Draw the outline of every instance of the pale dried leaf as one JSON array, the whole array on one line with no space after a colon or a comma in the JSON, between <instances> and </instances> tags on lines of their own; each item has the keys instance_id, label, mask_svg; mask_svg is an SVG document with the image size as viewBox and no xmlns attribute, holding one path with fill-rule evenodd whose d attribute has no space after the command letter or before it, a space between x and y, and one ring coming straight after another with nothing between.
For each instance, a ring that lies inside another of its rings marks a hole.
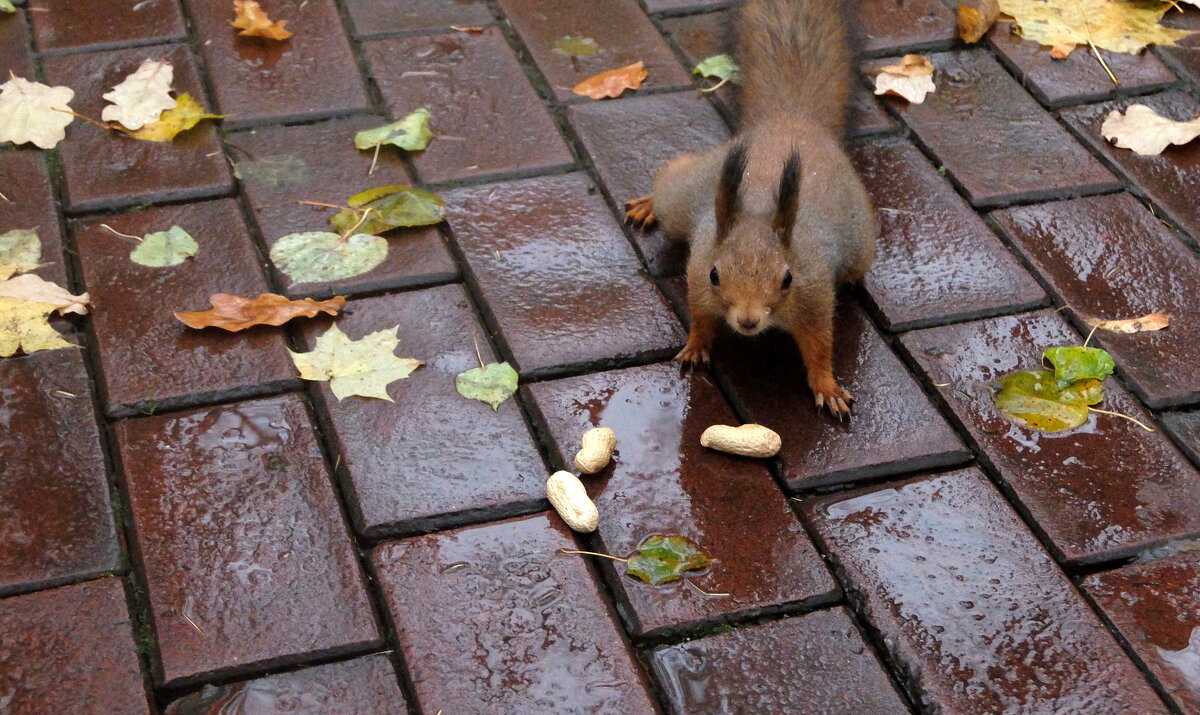
<instances>
[{"instance_id":1,"label":"pale dried leaf","mask_svg":"<svg viewBox=\"0 0 1200 715\"><path fill-rule=\"evenodd\" d=\"M905 55L898 64L881 67L876 77L874 94L878 95L891 94L900 96L914 104L921 104L928 93L935 91L933 79L934 67L928 58L920 55Z\"/></svg>"},{"instance_id":2,"label":"pale dried leaf","mask_svg":"<svg viewBox=\"0 0 1200 715\"><path fill-rule=\"evenodd\" d=\"M10 80L0 86L0 143L7 142L18 144L31 143L42 149L50 149L65 138L65 129L74 119L67 104L73 99L74 91L66 87L52 87L20 78L10 73Z\"/></svg>"},{"instance_id":3,"label":"pale dried leaf","mask_svg":"<svg viewBox=\"0 0 1200 715\"><path fill-rule=\"evenodd\" d=\"M1089 41L1098 48L1121 53L1136 54L1149 44L1171 45L1194 32L1161 26L1159 22L1165 12L1171 8L1171 3L1141 0L1130 1L1096 0L1000 0L1001 11L1015 19L1014 31L1026 39L1056 48L1052 56L1064 59L1074 46L1087 46Z\"/></svg>"},{"instance_id":4,"label":"pale dried leaf","mask_svg":"<svg viewBox=\"0 0 1200 715\"><path fill-rule=\"evenodd\" d=\"M27 354L39 351L71 347L79 347L64 340L60 334L48 323L48 317L56 305L12 297L0 296L0 357L10 357L19 350Z\"/></svg>"},{"instance_id":5,"label":"pale dried leaf","mask_svg":"<svg viewBox=\"0 0 1200 715\"><path fill-rule=\"evenodd\" d=\"M1187 121L1178 121L1162 117L1149 107L1141 104L1134 104L1127 108L1123 116L1119 110L1112 110L1101 126L1101 133L1104 138L1114 143L1117 147L1130 149L1141 155L1158 155L1171 144L1185 144L1200 136L1200 118Z\"/></svg>"},{"instance_id":6,"label":"pale dried leaf","mask_svg":"<svg viewBox=\"0 0 1200 715\"><path fill-rule=\"evenodd\" d=\"M22 273L30 271L44 264L39 263L42 249L36 230L15 229L0 235L0 280L5 280L17 273Z\"/></svg>"},{"instance_id":7,"label":"pale dried leaf","mask_svg":"<svg viewBox=\"0 0 1200 715\"><path fill-rule=\"evenodd\" d=\"M1170 314L1158 313L1152 313L1137 318L1117 320L1102 320L1094 318L1085 318L1087 324L1099 330L1125 334L1162 330L1170 326Z\"/></svg>"},{"instance_id":8,"label":"pale dried leaf","mask_svg":"<svg viewBox=\"0 0 1200 715\"><path fill-rule=\"evenodd\" d=\"M112 103L104 108L101 118L106 121L116 121L129 130L140 129L147 124L157 121L164 111L176 107L178 101L169 94L173 78L173 67L169 62L146 59L139 68L102 97Z\"/></svg>"},{"instance_id":9,"label":"pale dried leaf","mask_svg":"<svg viewBox=\"0 0 1200 715\"><path fill-rule=\"evenodd\" d=\"M90 300L87 293L76 296L71 294L63 288L32 274L23 274L0 282L0 297L16 298L29 301L50 304L60 314L73 313L86 314Z\"/></svg>"},{"instance_id":10,"label":"pale dried leaf","mask_svg":"<svg viewBox=\"0 0 1200 715\"><path fill-rule=\"evenodd\" d=\"M418 359L395 357L394 351L398 345L398 326L369 334L359 340L351 340L334 324L329 330L317 338L313 350L306 353L298 353L289 351L302 379L320 381L330 381L330 388L338 400L354 395L393 401L387 393L387 385L396 380L405 378L424 363Z\"/></svg>"}]
</instances>

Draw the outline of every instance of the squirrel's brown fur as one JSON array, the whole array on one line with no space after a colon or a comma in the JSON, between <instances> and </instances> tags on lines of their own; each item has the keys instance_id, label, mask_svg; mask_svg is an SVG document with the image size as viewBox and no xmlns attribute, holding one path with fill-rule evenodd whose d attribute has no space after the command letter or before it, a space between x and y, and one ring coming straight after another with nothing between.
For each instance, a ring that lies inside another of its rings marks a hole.
<instances>
[{"instance_id":1,"label":"squirrel's brown fur","mask_svg":"<svg viewBox=\"0 0 1200 715\"><path fill-rule=\"evenodd\" d=\"M628 218L642 224L657 220L670 238L690 240L687 276L691 328L687 345L676 358L691 362L707 360L709 345L722 319L738 332L753 335L773 325L789 331L800 348L816 403L840 414L848 411L851 396L837 384L832 372L832 330L836 288L840 283L860 281L874 260L876 227L869 199L841 145L852 81L851 54L838 3L815 0L749 0L735 22L737 58L742 69L741 129L733 139L702 154L677 156L657 174L651 195L629 203Z\"/></svg>"}]
</instances>

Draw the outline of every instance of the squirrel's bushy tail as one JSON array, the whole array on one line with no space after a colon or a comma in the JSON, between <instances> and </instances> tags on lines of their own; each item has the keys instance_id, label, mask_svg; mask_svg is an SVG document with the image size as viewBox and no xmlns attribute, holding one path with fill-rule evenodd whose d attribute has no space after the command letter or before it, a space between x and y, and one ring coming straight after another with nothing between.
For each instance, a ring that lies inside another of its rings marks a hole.
<instances>
[{"instance_id":1,"label":"squirrel's bushy tail","mask_svg":"<svg viewBox=\"0 0 1200 715\"><path fill-rule=\"evenodd\" d=\"M851 90L853 53L848 40L841 0L749 0L740 11L735 22L736 51L742 72L741 120L744 127L750 127L776 116L803 116L826 127L840 138L845 130L846 112Z\"/></svg>"}]
</instances>

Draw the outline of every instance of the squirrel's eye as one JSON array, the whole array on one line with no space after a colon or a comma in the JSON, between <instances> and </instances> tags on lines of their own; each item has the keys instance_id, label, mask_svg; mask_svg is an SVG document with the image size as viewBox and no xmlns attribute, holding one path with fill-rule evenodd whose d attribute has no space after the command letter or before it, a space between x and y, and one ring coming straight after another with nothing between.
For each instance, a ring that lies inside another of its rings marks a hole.
<instances>
[{"instance_id":1,"label":"squirrel's eye","mask_svg":"<svg viewBox=\"0 0 1200 715\"><path fill-rule=\"evenodd\" d=\"M715 286L719 285L720 281L718 272L716 267L714 266L710 272L710 280L712 285Z\"/></svg>"},{"instance_id":2,"label":"squirrel's eye","mask_svg":"<svg viewBox=\"0 0 1200 715\"><path fill-rule=\"evenodd\" d=\"M782 280L781 289L785 290L789 289L792 283L793 278L790 269L786 270Z\"/></svg>"}]
</instances>

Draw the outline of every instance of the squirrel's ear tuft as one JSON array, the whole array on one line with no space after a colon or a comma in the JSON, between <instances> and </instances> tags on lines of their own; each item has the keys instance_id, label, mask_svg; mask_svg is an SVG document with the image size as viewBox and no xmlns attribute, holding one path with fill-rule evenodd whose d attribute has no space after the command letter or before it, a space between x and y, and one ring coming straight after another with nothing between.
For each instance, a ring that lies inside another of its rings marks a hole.
<instances>
[{"instance_id":1,"label":"squirrel's ear tuft","mask_svg":"<svg viewBox=\"0 0 1200 715\"><path fill-rule=\"evenodd\" d=\"M801 175L801 160L798 151L792 150L785 163L779 186L776 211L773 219L772 226L778 236L786 243L789 239L794 226L798 210Z\"/></svg>"},{"instance_id":2,"label":"squirrel's ear tuft","mask_svg":"<svg viewBox=\"0 0 1200 715\"><path fill-rule=\"evenodd\" d=\"M716 218L717 238L718 242L727 235L731 229L734 217L739 207L739 190L747 165L747 148L744 142L737 142L731 147L723 163L716 198L715 210Z\"/></svg>"}]
</instances>

